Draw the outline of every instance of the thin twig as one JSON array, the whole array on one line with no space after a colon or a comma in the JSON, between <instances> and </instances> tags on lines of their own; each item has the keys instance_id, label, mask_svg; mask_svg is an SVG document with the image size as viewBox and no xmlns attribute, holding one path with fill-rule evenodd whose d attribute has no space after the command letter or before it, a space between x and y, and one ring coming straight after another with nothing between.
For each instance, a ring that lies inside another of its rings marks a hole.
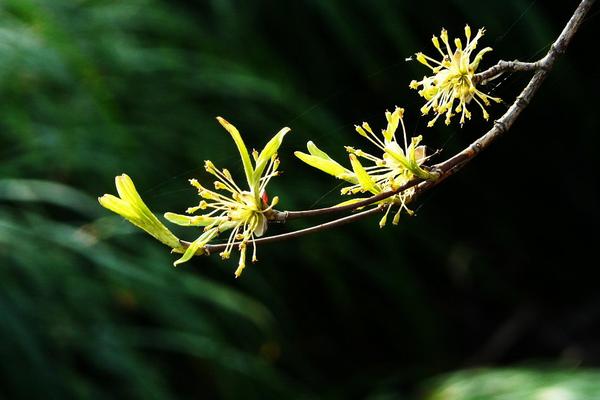
<instances>
[{"instance_id":1,"label":"thin twig","mask_svg":"<svg viewBox=\"0 0 600 400\"><path fill-rule=\"evenodd\" d=\"M394 190L383 192L360 201L341 206L335 206L317 209L294 211L278 211L274 210L268 217L270 221L279 222L284 222L288 220L303 218L355 210L365 206L370 205L402 192L423 182L422 179L417 178L405 184Z\"/></svg>"},{"instance_id":2,"label":"thin twig","mask_svg":"<svg viewBox=\"0 0 600 400\"><path fill-rule=\"evenodd\" d=\"M379 207L374 208L353 214L328 222L317 225L307 228L281 234L256 239L248 242L257 244L268 243L295 238L316 232L336 227L357 221L373 214L383 211L383 209ZM206 252L208 254L224 250L227 244L207 245L203 248ZM184 242L185 245L188 242Z\"/></svg>"},{"instance_id":3,"label":"thin twig","mask_svg":"<svg viewBox=\"0 0 600 400\"><path fill-rule=\"evenodd\" d=\"M384 199L416 185L415 191L417 195L436 186L459 170L500 136L509 130L522 111L529 103L553 67L558 57L564 53L574 35L581 25L585 17L595 0L582 0L572 16L557 39L551 46L547 54L541 59L533 63L526 63L501 61L491 68L475 76L480 76L479 81L489 79L507 70L522 71L535 70L535 73L527 85L502 117L495 121L492 128L466 148L447 160L433 166L432 170L440 174L438 179L429 181L415 180L395 191L388 191L353 204L341 207L331 207L313 210L279 212L271 219L281 221L288 219L346 211L369 205ZM358 220L381 211L383 208L377 207L308 228L253 240L257 244L266 243L289 239L335 227ZM203 248L208 252L216 252L225 248L225 244L220 245L208 245ZM187 247L190 243L182 241L183 246Z\"/></svg>"},{"instance_id":4,"label":"thin twig","mask_svg":"<svg viewBox=\"0 0 600 400\"><path fill-rule=\"evenodd\" d=\"M474 84L480 83L484 84L488 81L497 77L505 72L522 72L539 70L541 67L540 60L533 62L521 62L517 60L509 61L500 60L497 64L484 71L474 75L472 80Z\"/></svg>"}]
</instances>

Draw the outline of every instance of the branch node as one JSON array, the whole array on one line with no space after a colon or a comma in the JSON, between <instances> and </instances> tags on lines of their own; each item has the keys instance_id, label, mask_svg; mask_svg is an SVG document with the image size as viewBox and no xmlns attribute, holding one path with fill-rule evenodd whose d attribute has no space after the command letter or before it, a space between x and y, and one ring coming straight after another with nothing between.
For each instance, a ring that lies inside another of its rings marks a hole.
<instances>
[{"instance_id":1,"label":"branch node","mask_svg":"<svg viewBox=\"0 0 600 400\"><path fill-rule=\"evenodd\" d=\"M278 217L278 222L283 224L284 223L287 221L289 213L289 211L284 211L280 213Z\"/></svg>"},{"instance_id":2,"label":"branch node","mask_svg":"<svg viewBox=\"0 0 600 400\"><path fill-rule=\"evenodd\" d=\"M527 100L521 96L518 96L515 102L515 103L517 107L522 109L528 106L529 102L529 100Z\"/></svg>"},{"instance_id":3,"label":"branch node","mask_svg":"<svg viewBox=\"0 0 600 400\"><path fill-rule=\"evenodd\" d=\"M548 58L546 55L545 57L541 59L535 63L536 67L536 69L541 70L545 72L549 72L552 69L548 62Z\"/></svg>"},{"instance_id":4,"label":"branch node","mask_svg":"<svg viewBox=\"0 0 600 400\"><path fill-rule=\"evenodd\" d=\"M503 121L499 119L494 121L494 125L497 130L498 130L500 134L504 134L508 129L506 123ZM481 146L478 142L477 145Z\"/></svg>"},{"instance_id":5,"label":"branch node","mask_svg":"<svg viewBox=\"0 0 600 400\"><path fill-rule=\"evenodd\" d=\"M552 52L556 54L557 56L560 55L564 54L566 51L566 47L562 41L558 41L554 43L551 46L550 52Z\"/></svg>"},{"instance_id":6,"label":"branch node","mask_svg":"<svg viewBox=\"0 0 600 400\"><path fill-rule=\"evenodd\" d=\"M478 141L476 141L469 146L474 155L478 154L483 148L482 147L481 143ZM463 160L454 167L461 165L467 160Z\"/></svg>"},{"instance_id":7,"label":"branch node","mask_svg":"<svg viewBox=\"0 0 600 400\"><path fill-rule=\"evenodd\" d=\"M289 211L284 211L272 210L267 213L265 213L265 214L267 218L270 222L279 223L285 223L288 217Z\"/></svg>"},{"instance_id":8,"label":"branch node","mask_svg":"<svg viewBox=\"0 0 600 400\"><path fill-rule=\"evenodd\" d=\"M439 168L435 166L432 167L428 169L430 176L431 177L427 180L435 181L439 179L442 175L443 173L442 169Z\"/></svg>"}]
</instances>

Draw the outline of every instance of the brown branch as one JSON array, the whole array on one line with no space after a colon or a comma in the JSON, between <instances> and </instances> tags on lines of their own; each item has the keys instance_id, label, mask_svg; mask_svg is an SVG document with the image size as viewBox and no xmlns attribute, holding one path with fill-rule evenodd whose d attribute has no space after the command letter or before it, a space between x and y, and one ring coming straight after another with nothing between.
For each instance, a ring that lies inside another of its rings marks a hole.
<instances>
[{"instance_id":1,"label":"brown branch","mask_svg":"<svg viewBox=\"0 0 600 400\"><path fill-rule=\"evenodd\" d=\"M476 74L473 78L473 83L480 83L484 84L489 80L494 78L505 72L543 71L547 74L552 68L558 56L564 53L573 36L578 29L595 0L582 0L569 21L546 55L541 59L535 62L505 61L501 60L495 65L486 70Z\"/></svg>"},{"instance_id":2,"label":"brown branch","mask_svg":"<svg viewBox=\"0 0 600 400\"><path fill-rule=\"evenodd\" d=\"M572 16L557 39L551 46L547 54L541 59L533 63L509 62L501 61L496 65L476 76L480 76L479 81L485 80L495 76L502 72L510 70L520 71L537 70L530 81L502 117L495 121L493 127L482 136L462 151L445 161L433 166L431 170L439 173L439 178L435 180L424 181L417 179L394 191L385 192L351 205L339 207L331 207L313 210L275 212L271 218L275 221L284 221L288 219L319 215L351 210L371 204L384 199L416 185L416 191L417 195L436 186L459 170L510 128L523 110L529 103L553 67L559 55L563 54L595 0L582 0ZM308 228L254 240L255 244L260 244L289 239L335 227L352 222L381 211L383 208L377 207ZM215 252L224 249L225 244L219 245L207 245L204 249L208 252ZM190 243L181 241L185 248Z\"/></svg>"},{"instance_id":3,"label":"brown branch","mask_svg":"<svg viewBox=\"0 0 600 400\"><path fill-rule=\"evenodd\" d=\"M328 222L317 225L307 228L281 234L256 239L248 242L257 244L268 243L295 238L316 232L336 227L360 220L361 219L384 210L379 207L374 208L353 214ZM226 246L225 242L224 244L206 245L203 250L208 254L224 250ZM182 242L187 248L188 242Z\"/></svg>"},{"instance_id":4,"label":"brown branch","mask_svg":"<svg viewBox=\"0 0 600 400\"><path fill-rule=\"evenodd\" d=\"M506 72L522 72L533 71L541 69L542 67L539 60L535 62L521 62L517 60L509 61L500 60L497 64L486 70L474 75L472 80L474 84L481 83L479 84L485 85L489 80L493 79Z\"/></svg>"},{"instance_id":5,"label":"brown branch","mask_svg":"<svg viewBox=\"0 0 600 400\"><path fill-rule=\"evenodd\" d=\"M365 206L370 205L404 191L423 182L423 179L415 179L394 190L383 192L360 201L354 203L341 206L335 206L317 209L296 211L278 211L274 210L268 217L270 221L279 222L284 222L288 220L303 218L355 210Z\"/></svg>"}]
</instances>

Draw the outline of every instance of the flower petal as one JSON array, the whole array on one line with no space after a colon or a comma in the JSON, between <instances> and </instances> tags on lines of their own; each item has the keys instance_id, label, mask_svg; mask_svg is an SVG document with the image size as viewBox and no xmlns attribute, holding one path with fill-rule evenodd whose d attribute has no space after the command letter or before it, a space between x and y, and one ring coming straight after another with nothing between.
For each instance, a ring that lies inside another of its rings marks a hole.
<instances>
[{"instance_id":1,"label":"flower petal","mask_svg":"<svg viewBox=\"0 0 600 400\"><path fill-rule=\"evenodd\" d=\"M470 67L473 71L477 69L482 59L484 54L488 52L494 50L490 47L487 47L478 52L474 60L470 65Z\"/></svg>"},{"instance_id":2,"label":"flower petal","mask_svg":"<svg viewBox=\"0 0 600 400\"><path fill-rule=\"evenodd\" d=\"M308 142L307 143L307 148L310 154L316 156L326 159L332 160L329 156L328 154L321 150L311 141L310 141Z\"/></svg>"},{"instance_id":3,"label":"flower petal","mask_svg":"<svg viewBox=\"0 0 600 400\"><path fill-rule=\"evenodd\" d=\"M154 237L158 240L176 250L181 247L179 239L165 226L164 226L145 204L139 195L130 177L125 174L115 177L116 185L120 198L112 195L106 194L98 199L100 204L104 207L120 215L136 226L142 229Z\"/></svg>"},{"instance_id":4,"label":"flower petal","mask_svg":"<svg viewBox=\"0 0 600 400\"><path fill-rule=\"evenodd\" d=\"M297 157L309 165L331 175L335 176L337 178L343 179L351 183L357 183L357 180L353 176L352 172L341 165L335 161L329 158L325 158L296 151L294 153L296 157Z\"/></svg>"},{"instance_id":5,"label":"flower petal","mask_svg":"<svg viewBox=\"0 0 600 400\"><path fill-rule=\"evenodd\" d=\"M365 200L369 198L367 197L363 198L353 198L342 202L335 205L335 207L339 207L354 204Z\"/></svg>"},{"instance_id":6,"label":"flower petal","mask_svg":"<svg viewBox=\"0 0 600 400\"><path fill-rule=\"evenodd\" d=\"M254 170L253 180L257 182L260 178L264 170L272 156L277 152L279 148L282 143L284 137L291 129L287 127L284 127L268 142L260 153L257 157L256 162L256 166Z\"/></svg>"},{"instance_id":7,"label":"flower petal","mask_svg":"<svg viewBox=\"0 0 600 400\"><path fill-rule=\"evenodd\" d=\"M203 254L202 247L207 243L205 243L202 235L188 246L188 247L182 256L173 263L174 266L188 261L195 255L198 250L201 250L199 255Z\"/></svg>"},{"instance_id":8,"label":"flower petal","mask_svg":"<svg viewBox=\"0 0 600 400\"><path fill-rule=\"evenodd\" d=\"M376 185L375 181L371 177L364 168L358 159L354 154L350 154L349 156L353 170L357 178L359 183L363 189L375 194L380 192Z\"/></svg>"},{"instance_id":9,"label":"flower petal","mask_svg":"<svg viewBox=\"0 0 600 400\"><path fill-rule=\"evenodd\" d=\"M98 198L99 203L104 207L111 211L128 219L136 217L136 213L129 203L113 195L109 194L106 194Z\"/></svg>"},{"instance_id":10,"label":"flower petal","mask_svg":"<svg viewBox=\"0 0 600 400\"><path fill-rule=\"evenodd\" d=\"M241 157L244 170L247 180L249 187L252 187L253 175L254 170L253 169L250 156L243 140L237 128L221 117L217 117L218 122L227 130L233 139L237 147Z\"/></svg>"},{"instance_id":11,"label":"flower petal","mask_svg":"<svg viewBox=\"0 0 600 400\"><path fill-rule=\"evenodd\" d=\"M212 217L208 217L203 215L195 216L190 216L168 212L164 214L165 219L172 223L183 226L205 226L209 225L217 220L219 218Z\"/></svg>"},{"instance_id":12,"label":"flower petal","mask_svg":"<svg viewBox=\"0 0 600 400\"><path fill-rule=\"evenodd\" d=\"M180 258L173 263L174 267L182 263L186 262L190 259L195 255L200 255L204 254L203 247L211 240L216 236L217 236L219 231L218 228L212 228L204 233L194 241L190 243L188 247Z\"/></svg>"}]
</instances>

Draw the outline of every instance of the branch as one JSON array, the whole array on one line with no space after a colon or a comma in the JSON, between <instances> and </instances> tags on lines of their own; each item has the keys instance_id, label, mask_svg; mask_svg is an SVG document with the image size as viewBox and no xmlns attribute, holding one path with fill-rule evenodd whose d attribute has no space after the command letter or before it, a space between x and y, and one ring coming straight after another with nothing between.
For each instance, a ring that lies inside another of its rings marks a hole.
<instances>
[{"instance_id":1,"label":"branch","mask_svg":"<svg viewBox=\"0 0 600 400\"><path fill-rule=\"evenodd\" d=\"M571 18L557 39L551 46L547 54L542 58L534 62L506 61L501 60L497 64L474 76L473 81L483 83L505 72L514 71L537 71L534 76L512 105L502 117L494 122L494 127L467 148L449 159L432 167L431 171L439 174L439 178L432 181L425 181L421 179L416 179L393 191L388 191L355 203L342 206L336 206L310 210L292 211L282 211L274 210L268 217L271 222L283 222L293 219L323 215L354 210L377 202L394 195L414 186L417 186L417 191L422 192L424 188L435 186L462 167L463 163L485 148L499 136L510 128L520 113L527 105L553 66L559 55L564 53L573 36L578 29L595 0L582 0Z\"/></svg>"},{"instance_id":2,"label":"branch","mask_svg":"<svg viewBox=\"0 0 600 400\"><path fill-rule=\"evenodd\" d=\"M402 192L423 182L423 180L417 178L405 184L394 190L384 192L354 203L341 206L335 206L317 209L296 211L280 211L274 210L268 217L270 221L279 222L284 222L288 220L329 214L355 210L365 206L370 205Z\"/></svg>"},{"instance_id":3,"label":"branch","mask_svg":"<svg viewBox=\"0 0 600 400\"><path fill-rule=\"evenodd\" d=\"M505 61L501 60L495 65L486 70L476 74L473 78L473 83L481 83L483 84L505 72L545 71L547 75L553 66L558 56L564 53L573 36L580 26L585 16L593 4L595 0L582 0L569 21L546 55L541 59L535 62Z\"/></svg>"},{"instance_id":4,"label":"branch","mask_svg":"<svg viewBox=\"0 0 600 400\"><path fill-rule=\"evenodd\" d=\"M417 195L436 186L462 168L484 149L488 147L500 136L509 130L523 110L529 103L553 67L558 57L565 52L574 35L581 25L585 17L595 0L582 0L561 33L543 58L533 63L523 63L516 61L511 62L503 61L475 76L478 81L484 81L501 73L509 70L520 71L536 70L535 74L503 116L495 121L493 127L482 136L463 150L447 160L433 166L432 170L439 174L438 179L425 181L416 179L401 187L396 190L382 193L351 205L302 211L275 211L270 218L274 221L283 221L296 218L320 215L351 210L369 205L415 186L415 191ZM304 235L343 225L382 211L382 208L378 207L308 228L249 241L258 244L266 243L295 238ZM225 248L225 244L208 245L203 248L207 253L219 251ZM189 242L181 241L184 247L188 246Z\"/></svg>"},{"instance_id":5,"label":"branch","mask_svg":"<svg viewBox=\"0 0 600 400\"><path fill-rule=\"evenodd\" d=\"M484 86L488 81L497 77L505 72L524 72L542 69L542 66L539 59L537 62L521 62L517 60L509 61L500 60L498 63L490 68L475 75L472 80L474 84L480 83Z\"/></svg>"},{"instance_id":6,"label":"branch","mask_svg":"<svg viewBox=\"0 0 600 400\"><path fill-rule=\"evenodd\" d=\"M285 240L294 238L336 227L360 220L361 219L384 210L379 207L370 209L347 216L325 223L317 225L311 227L290 232L256 239L248 242L248 243L261 244ZM206 252L208 254L224 250L227 244L223 243L224 244L207 245L203 248ZM190 242L181 241L185 248L188 246ZM238 241L236 245L240 244Z\"/></svg>"}]
</instances>

